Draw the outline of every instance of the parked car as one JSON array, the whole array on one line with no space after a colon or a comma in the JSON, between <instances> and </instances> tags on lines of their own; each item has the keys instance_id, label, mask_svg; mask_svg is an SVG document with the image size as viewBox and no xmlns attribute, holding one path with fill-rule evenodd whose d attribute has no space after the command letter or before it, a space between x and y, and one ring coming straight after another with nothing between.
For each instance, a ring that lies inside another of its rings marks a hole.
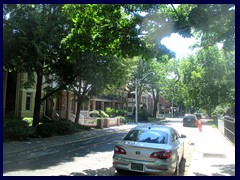
<instances>
[{"instance_id":1,"label":"parked car","mask_svg":"<svg viewBox=\"0 0 240 180\"><path fill-rule=\"evenodd\" d=\"M179 171L179 165L181 161L184 156L184 141L185 135L180 135L174 128L160 125L141 125L143 126L138 126L130 130L124 138L116 145L114 149L113 162L113 167L120 173L128 171L133 171L151 174L172 174L178 175Z\"/></svg>"},{"instance_id":2,"label":"parked car","mask_svg":"<svg viewBox=\"0 0 240 180\"><path fill-rule=\"evenodd\" d=\"M195 115L200 117L202 119L207 119L207 116L203 113L195 113Z\"/></svg>"},{"instance_id":3,"label":"parked car","mask_svg":"<svg viewBox=\"0 0 240 180\"><path fill-rule=\"evenodd\" d=\"M198 127L197 118L195 114L185 114L185 115L183 119L183 126L186 127Z\"/></svg>"}]
</instances>

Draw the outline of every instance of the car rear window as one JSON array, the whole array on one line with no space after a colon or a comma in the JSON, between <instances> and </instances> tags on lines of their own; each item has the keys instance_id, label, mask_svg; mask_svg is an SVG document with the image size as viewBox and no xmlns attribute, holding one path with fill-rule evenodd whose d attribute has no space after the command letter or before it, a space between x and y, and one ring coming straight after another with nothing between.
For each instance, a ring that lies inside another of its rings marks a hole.
<instances>
[{"instance_id":1,"label":"car rear window","mask_svg":"<svg viewBox=\"0 0 240 180\"><path fill-rule=\"evenodd\" d=\"M167 144L167 142L168 134L164 132L151 130L132 130L125 136L124 140L139 142L152 143L163 144Z\"/></svg>"},{"instance_id":2,"label":"car rear window","mask_svg":"<svg viewBox=\"0 0 240 180\"><path fill-rule=\"evenodd\" d=\"M184 119L185 120L189 119L192 120L196 120L196 117L194 116L185 116Z\"/></svg>"}]
</instances>

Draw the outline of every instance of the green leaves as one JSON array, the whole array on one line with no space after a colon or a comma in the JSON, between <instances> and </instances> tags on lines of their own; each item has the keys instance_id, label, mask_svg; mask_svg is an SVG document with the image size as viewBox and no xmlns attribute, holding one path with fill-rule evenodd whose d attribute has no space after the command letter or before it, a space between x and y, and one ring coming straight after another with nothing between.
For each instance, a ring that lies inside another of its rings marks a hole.
<instances>
[{"instance_id":1,"label":"green leaves","mask_svg":"<svg viewBox=\"0 0 240 180\"><path fill-rule=\"evenodd\" d=\"M197 4L199 5L194 5L189 15L189 25L197 31L201 31L203 33L202 36L202 46L212 46L213 44L220 43L220 42L224 44L224 49L230 51L235 49L235 5L233 4Z\"/></svg>"},{"instance_id":2,"label":"green leaves","mask_svg":"<svg viewBox=\"0 0 240 180\"><path fill-rule=\"evenodd\" d=\"M232 94L234 93L235 85L231 81L227 81L224 79L231 79L235 77L234 62L234 58L227 58L227 56L223 56L223 51L219 51L216 47L207 48L209 49L199 51L195 57L187 58L181 62L180 71L181 69L181 77L185 93L184 95L186 99L190 99L191 101L185 101L186 105L190 105L189 103L191 102L196 109L200 108L204 109L208 111L212 111L215 107L221 104L233 102L234 100ZM231 75L226 71L228 68L231 72ZM228 53L224 52L229 55L229 51Z\"/></svg>"},{"instance_id":3,"label":"green leaves","mask_svg":"<svg viewBox=\"0 0 240 180\"><path fill-rule=\"evenodd\" d=\"M73 21L74 25L70 35L64 40L69 43L70 43L69 47L72 46L78 47L76 50L80 52L91 51L95 53L98 53L103 56L111 54L119 57L122 56L127 56L123 52L125 49L128 42L132 38L130 37L138 35L133 33L136 24L134 24L131 20L125 17L120 5L111 5L83 4L85 5L79 4L81 5L65 5L64 8L65 11Z\"/></svg>"},{"instance_id":4,"label":"green leaves","mask_svg":"<svg viewBox=\"0 0 240 180\"><path fill-rule=\"evenodd\" d=\"M67 4L63 5L55 4L18 4L16 5L3 5L4 70L32 73L34 71L42 72L46 75L55 74L60 88L68 85L72 87L77 87L76 78L81 78L85 83L82 87L90 94L113 92L118 87L123 87L136 69L134 76L138 78L146 73L153 71L156 75L147 79L152 84L151 88L157 92L164 87L166 96L170 96L168 92L175 92L175 98L190 104L191 99L195 101L196 106L205 106L209 108L222 102L226 101L226 96L233 101L235 84L233 78L235 74L234 68L235 28L235 5L229 4L180 4L178 7L166 4L120 4ZM178 33L184 37L197 36L201 38L199 46L203 49L195 56L182 60L179 67L177 61L172 61L168 64L169 59L174 58L175 54L159 44L160 40L174 32ZM219 52L215 45L220 42L224 44L225 54ZM165 78L171 73L176 76L172 79ZM136 57L142 61L137 63Z\"/></svg>"}]
</instances>

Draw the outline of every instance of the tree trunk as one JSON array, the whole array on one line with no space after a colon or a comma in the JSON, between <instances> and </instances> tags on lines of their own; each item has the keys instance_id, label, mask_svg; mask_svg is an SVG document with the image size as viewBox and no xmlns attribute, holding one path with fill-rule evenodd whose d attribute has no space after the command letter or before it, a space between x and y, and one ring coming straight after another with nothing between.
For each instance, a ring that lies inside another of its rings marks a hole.
<instances>
[{"instance_id":1,"label":"tree trunk","mask_svg":"<svg viewBox=\"0 0 240 180\"><path fill-rule=\"evenodd\" d=\"M153 117L157 118L156 117L157 108L159 101L159 93L160 93L157 89L156 94L154 98L154 104L153 113Z\"/></svg>"},{"instance_id":2,"label":"tree trunk","mask_svg":"<svg viewBox=\"0 0 240 180\"><path fill-rule=\"evenodd\" d=\"M81 92L82 88L81 83L81 76L79 79L79 87L77 97L77 110L76 114L75 123L78 124L80 115L81 103Z\"/></svg>"},{"instance_id":3,"label":"tree trunk","mask_svg":"<svg viewBox=\"0 0 240 180\"><path fill-rule=\"evenodd\" d=\"M138 116L138 121L139 119L140 105L141 101L142 91L141 87L138 88L137 99L137 109L135 109L139 112L136 112Z\"/></svg>"},{"instance_id":4,"label":"tree trunk","mask_svg":"<svg viewBox=\"0 0 240 180\"><path fill-rule=\"evenodd\" d=\"M69 91L67 89L67 96L66 101L67 99L66 112L66 120L69 120Z\"/></svg>"},{"instance_id":5,"label":"tree trunk","mask_svg":"<svg viewBox=\"0 0 240 180\"><path fill-rule=\"evenodd\" d=\"M77 101L77 110L76 114L75 123L78 124L79 122L80 113L81 107L81 97L79 97Z\"/></svg>"},{"instance_id":6,"label":"tree trunk","mask_svg":"<svg viewBox=\"0 0 240 180\"><path fill-rule=\"evenodd\" d=\"M42 84L43 74L43 70L41 67L36 71L37 75L37 80L36 89L35 102L34 109L33 122L32 126L35 127L39 124L40 118L41 102L41 98Z\"/></svg>"}]
</instances>

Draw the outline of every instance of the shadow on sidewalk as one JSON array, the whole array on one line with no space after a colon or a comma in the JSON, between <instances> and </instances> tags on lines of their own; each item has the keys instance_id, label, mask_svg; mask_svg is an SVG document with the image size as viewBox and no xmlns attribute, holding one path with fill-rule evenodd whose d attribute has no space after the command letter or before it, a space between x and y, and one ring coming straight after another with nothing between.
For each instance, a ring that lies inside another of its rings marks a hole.
<instances>
[{"instance_id":1,"label":"shadow on sidewalk","mask_svg":"<svg viewBox=\"0 0 240 180\"><path fill-rule=\"evenodd\" d=\"M219 168L220 172L218 173L212 173L211 175L202 173L194 172L192 173L196 176L235 176L235 164L228 164L226 165L220 164L218 165L214 165L211 167L215 167Z\"/></svg>"}]
</instances>

